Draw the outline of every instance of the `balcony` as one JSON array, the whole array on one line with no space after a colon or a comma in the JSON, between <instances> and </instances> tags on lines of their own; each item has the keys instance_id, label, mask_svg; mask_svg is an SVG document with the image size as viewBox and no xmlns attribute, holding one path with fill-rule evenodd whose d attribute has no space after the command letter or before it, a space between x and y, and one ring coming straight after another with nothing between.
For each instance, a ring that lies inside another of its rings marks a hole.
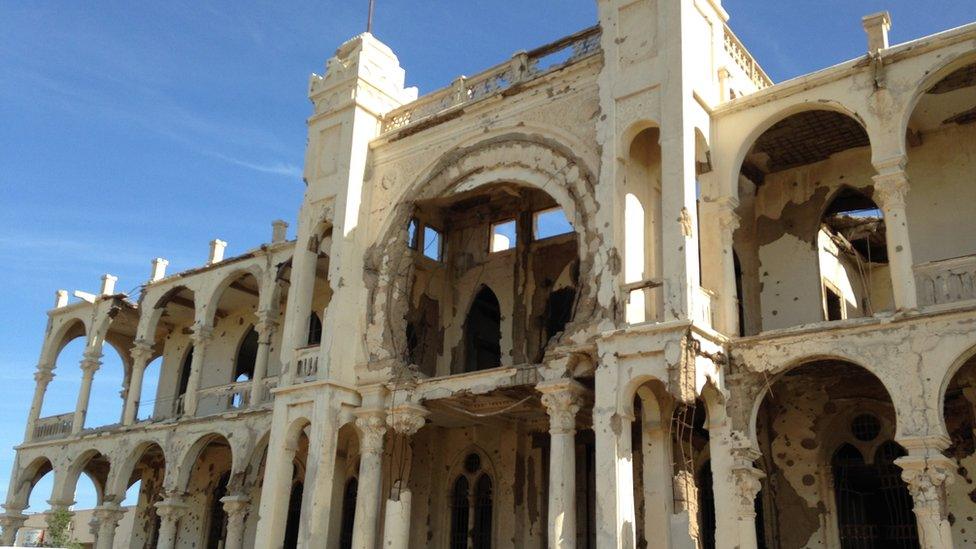
<instances>
[{"instance_id":1,"label":"balcony","mask_svg":"<svg viewBox=\"0 0 976 549\"><path fill-rule=\"evenodd\" d=\"M939 305L976 299L976 255L969 255L960 257L923 263L914 266L919 306Z\"/></svg>"},{"instance_id":2,"label":"balcony","mask_svg":"<svg viewBox=\"0 0 976 549\"><path fill-rule=\"evenodd\" d=\"M600 52L600 27L590 28L529 52L518 53L509 61L487 70L470 78L459 77L453 85L431 93L392 111L384 117L382 129L383 133L391 132L426 121L432 124L442 116L457 113L465 106L501 93L522 83L560 69Z\"/></svg>"},{"instance_id":3,"label":"balcony","mask_svg":"<svg viewBox=\"0 0 976 549\"><path fill-rule=\"evenodd\" d=\"M313 380L317 377L319 363L319 353L320 349L318 345L301 348L296 350L295 361L296 366L294 380L295 384Z\"/></svg>"},{"instance_id":4,"label":"balcony","mask_svg":"<svg viewBox=\"0 0 976 549\"><path fill-rule=\"evenodd\" d=\"M71 434L75 414L71 413L62 414L41 418L36 421L32 435L31 441L39 441L63 438Z\"/></svg>"}]
</instances>

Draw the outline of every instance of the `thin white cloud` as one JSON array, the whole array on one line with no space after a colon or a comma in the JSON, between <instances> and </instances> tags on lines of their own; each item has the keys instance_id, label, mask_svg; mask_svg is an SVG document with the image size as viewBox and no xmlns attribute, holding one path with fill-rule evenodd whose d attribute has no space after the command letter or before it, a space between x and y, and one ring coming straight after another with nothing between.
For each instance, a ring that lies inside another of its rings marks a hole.
<instances>
[{"instance_id":1,"label":"thin white cloud","mask_svg":"<svg viewBox=\"0 0 976 549\"><path fill-rule=\"evenodd\" d=\"M265 163L255 163L231 157L218 153L207 153L211 156L229 163L256 171L263 173L278 175L294 178L301 178L302 174L302 168L296 165L281 162Z\"/></svg>"}]
</instances>

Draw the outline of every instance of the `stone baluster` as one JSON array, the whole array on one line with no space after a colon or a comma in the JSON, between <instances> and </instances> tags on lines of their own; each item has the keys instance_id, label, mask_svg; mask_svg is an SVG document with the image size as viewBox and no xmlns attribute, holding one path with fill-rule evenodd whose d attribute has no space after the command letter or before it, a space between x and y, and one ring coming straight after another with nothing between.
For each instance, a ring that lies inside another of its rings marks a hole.
<instances>
[{"instance_id":1,"label":"stone baluster","mask_svg":"<svg viewBox=\"0 0 976 549\"><path fill-rule=\"evenodd\" d=\"M906 158L901 157L888 161L875 164L878 174L873 177L876 195L879 199L885 222L886 240L895 307L900 310L917 308L917 296L914 273L914 266L906 210L906 196L909 190L909 182L905 169Z\"/></svg>"},{"instance_id":2,"label":"stone baluster","mask_svg":"<svg viewBox=\"0 0 976 549\"><path fill-rule=\"evenodd\" d=\"M584 402L587 391L582 385L571 379L561 379L539 383L536 388L542 393L541 399L549 414L550 450L548 509L549 539L550 547L565 548L574 548L576 544L576 455L575 447L576 416Z\"/></svg>"},{"instance_id":3,"label":"stone baluster","mask_svg":"<svg viewBox=\"0 0 976 549\"><path fill-rule=\"evenodd\" d=\"M264 392L264 381L266 377L270 353L271 339L277 326L274 313L263 309L258 314L258 321L255 325L255 329L258 334L258 346L250 393L250 406L256 406L261 402Z\"/></svg>"},{"instance_id":4,"label":"stone baluster","mask_svg":"<svg viewBox=\"0 0 976 549\"><path fill-rule=\"evenodd\" d=\"M133 347L130 352L133 360L132 372L129 384L123 417L123 425L132 425L138 418L138 409L140 404L141 394L145 370L153 355L153 347L152 343L138 338L135 342Z\"/></svg>"},{"instance_id":5,"label":"stone baluster","mask_svg":"<svg viewBox=\"0 0 976 549\"><path fill-rule=\"evenodd\" d=\"M245 520L250 509L250 499L247 495L238 494L225 496L220 500L227 518L227 528L224 549L243 549L244 543L244 538Z\"/></svg>"},{"instance_id":6,"label":"stone baluster","mask_svg":"<svg viewBox=\"0 0 976 549\"><path fill-rule=\"evenodd\" d=\"M193 342L193 353L190 372L184 398L184 415L189 416L195 415L197 407L199 387L208 344L212 340L213 332L213 327L198 324L194 328L193 333L191 337Z\"/></svg>"},{"instance_id":7,"label":"stone baluster","mask_svg":"<svg viewBox=\"0 0 976 549\"><path fill-rule=\"evenodd\" d=\"M360 457L359 478L352 545L353 549L375 549L381 500L382 458L385 434L387 429L385 413L379 409L367 409L357 412L356 424L360 437Z\"/></svg>"},{"instance_id":8,"label":"stone baluster","mask_svg":"<svg viewBox=\"0 0 976 549\"><path fill-rule=\"evenodd\" d=\"M84 357L81 362L82 376L81 386L78 397L72 427L72 434L77 434L83 429L90 399L91 388L95 372L100 368L102 354L100 348L90 348L84 352Z\"/></svg>"}]
</instances>

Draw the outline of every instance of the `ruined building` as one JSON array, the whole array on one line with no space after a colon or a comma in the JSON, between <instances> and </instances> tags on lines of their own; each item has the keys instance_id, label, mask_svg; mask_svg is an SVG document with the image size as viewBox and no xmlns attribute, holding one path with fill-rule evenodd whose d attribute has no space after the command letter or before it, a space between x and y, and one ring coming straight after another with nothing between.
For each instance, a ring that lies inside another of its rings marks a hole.
<instances>
[{"instance_id":1,"label":"ruined building","mask_svg":"<svg viewBox=\"0 0 976 549\"><path fill-rule=\"evenodd\" d=\"M866 54L847 62L774 85L731 30L719 0L599 0L599 24L418 97L393 51L367 33L345 42L311 82L304 197L293 242L277 222L271 242L238 257L223 258L223 243L215 241L207 265L173 275L157 260L136 304L106 281L100 295L58 296L36 370L37 385L2 518L4 542L22 525L29 494L40 477L53 473L50 509L71 506L80 474L97 485L96 547L225 548L756 547L973 547L976 543L976 418L976 23L891 47L886 13L865 17ZM39 418L48 382L64 344L85 337L84 374L75 413ZM107 344L124 354L126 376L117 425L86 425L88 398ZM113 539L125 491L141 482L131 538ZM160 379L151 415L137 414L146 374Z\"/></svg>"}]
</instances>

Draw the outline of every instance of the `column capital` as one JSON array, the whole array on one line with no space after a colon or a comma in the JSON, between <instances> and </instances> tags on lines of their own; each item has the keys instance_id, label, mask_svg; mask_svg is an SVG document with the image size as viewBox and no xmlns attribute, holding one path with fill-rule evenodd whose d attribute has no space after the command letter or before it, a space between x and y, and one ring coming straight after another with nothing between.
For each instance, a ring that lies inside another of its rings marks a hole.
<instances>
[{"instance_id":1,"label":"column capital","mask_svg":"<svg viewBox=\"0 0 976 549\"><path fill-rule=\"evenodd\" d=\"M409 436L414 434L425 425L426 419L430 412L424 407L420 405L412 403L403 403L389 410L387 416L387 423L397 433Z\"/></svg>"},{"instance_id":2,"label":"column capital","mask_svg":"<svg viewBox=\"0 0 976 549\"><path fill-rule=\"evenodd\" d=\"M52 370L42 366L43 365L39 365L34 375L34 379L36 383L46 385L54 378L54 374Z\"/></svg>"},{"instance_id":3,"label":"column capital","mask_svg":"<svg viewBox=\"0 0 976 549\"><path fill-rule=\"evenodd\" d=\"M198 323L193 326L190 337L195 347L205 345L213 338L214 328L211 326Z\"/></svg>"},{"instance_id":4,"label":"column capital","mask_svg":"<svg viewBox=\"0 0 976 549\"><path fill-rule=\"evenodd\" d=\"M246 514L249 510L250 506L250 497L240 494L231 494L220 499L225 513L228 517L234 517Z\"/></svg>"},{"instance_id":5,"label":"column capital","mask_svg":"<svg viewBox=\"0 0 976 549\"><path fill-rule=\"evenodd\" d=\"M944 514L946 508L945 503L947 486L954 481L955 465L952 460L942 455L921 457L909 455L898 458L893 462L902 469L902 478L907 484L914 501L916 512L925 511Z\"/></svg>"},{"instance_id":6,"label":"column capital","mask_svg":"<svg viewBox=\"0 0 976 549\"><path fill-rule=\"evenodd\" d=\"M576 429L576 416L579 410L585 403L589 395L589 391L573 379L561 379L538 383L535 388L542 394L541 401L546 408L550 419L550 434L573 434Z\"/></svg>"},{"instance_id":7,"label":"column capital","mask_svg":"<svg viewBox=\"0 0 976 549\"><path fill-rule=\"evenodd\" d=\"M386 415L382 409L364 409L354 412L356 418L355 422L360 434L360 450L362 454L380 454L383 448L384 438L387 428L386 419Z\"/></svg>"},{"instance_id":8,"label":"column capital","mask_svg":"<svg viewBox=\"0 0 976 549\"><path fill-rule=\"evenodd\" d=\"M136 339L130 351L130 354L135 362L144 364L147 363L153 354L153 348L154 346L152 342L142 339Z\"/></svg>"},{"instance_id":9,"label":"column capital","mask_svg":"<svg viewBox=\"0 0 976 549\"><path fill-rule=\"evenodd\" d=\"M260 310L255 313L257 320L254 326L255 331L258 332L259 342L268 343L273 332L278 326L277 316L274 312L266 310Z\"/></svg>"},{"instance_id":10,"label":"column capital","mask_svg":"<svg viewBox=\"0 0 976 549\"><path fill-rule=\"evenodd\" d=\"M86 373L93 373L99 369L102 363L101 361L102 353L100 349L91 348L84 350L81 366L82 370Z\"/></svg>"},{"instance_id":11,"label":"column capital","mask_svg":"<svg viewBox=\"0 0 976 549\"><path fill-rule=\"evenodd\" d=\"M182 496L178 496L172 495L154 504L157 513L162 519L177 520L188 511L189 507Z\"/></svg>"}]
</instances>

